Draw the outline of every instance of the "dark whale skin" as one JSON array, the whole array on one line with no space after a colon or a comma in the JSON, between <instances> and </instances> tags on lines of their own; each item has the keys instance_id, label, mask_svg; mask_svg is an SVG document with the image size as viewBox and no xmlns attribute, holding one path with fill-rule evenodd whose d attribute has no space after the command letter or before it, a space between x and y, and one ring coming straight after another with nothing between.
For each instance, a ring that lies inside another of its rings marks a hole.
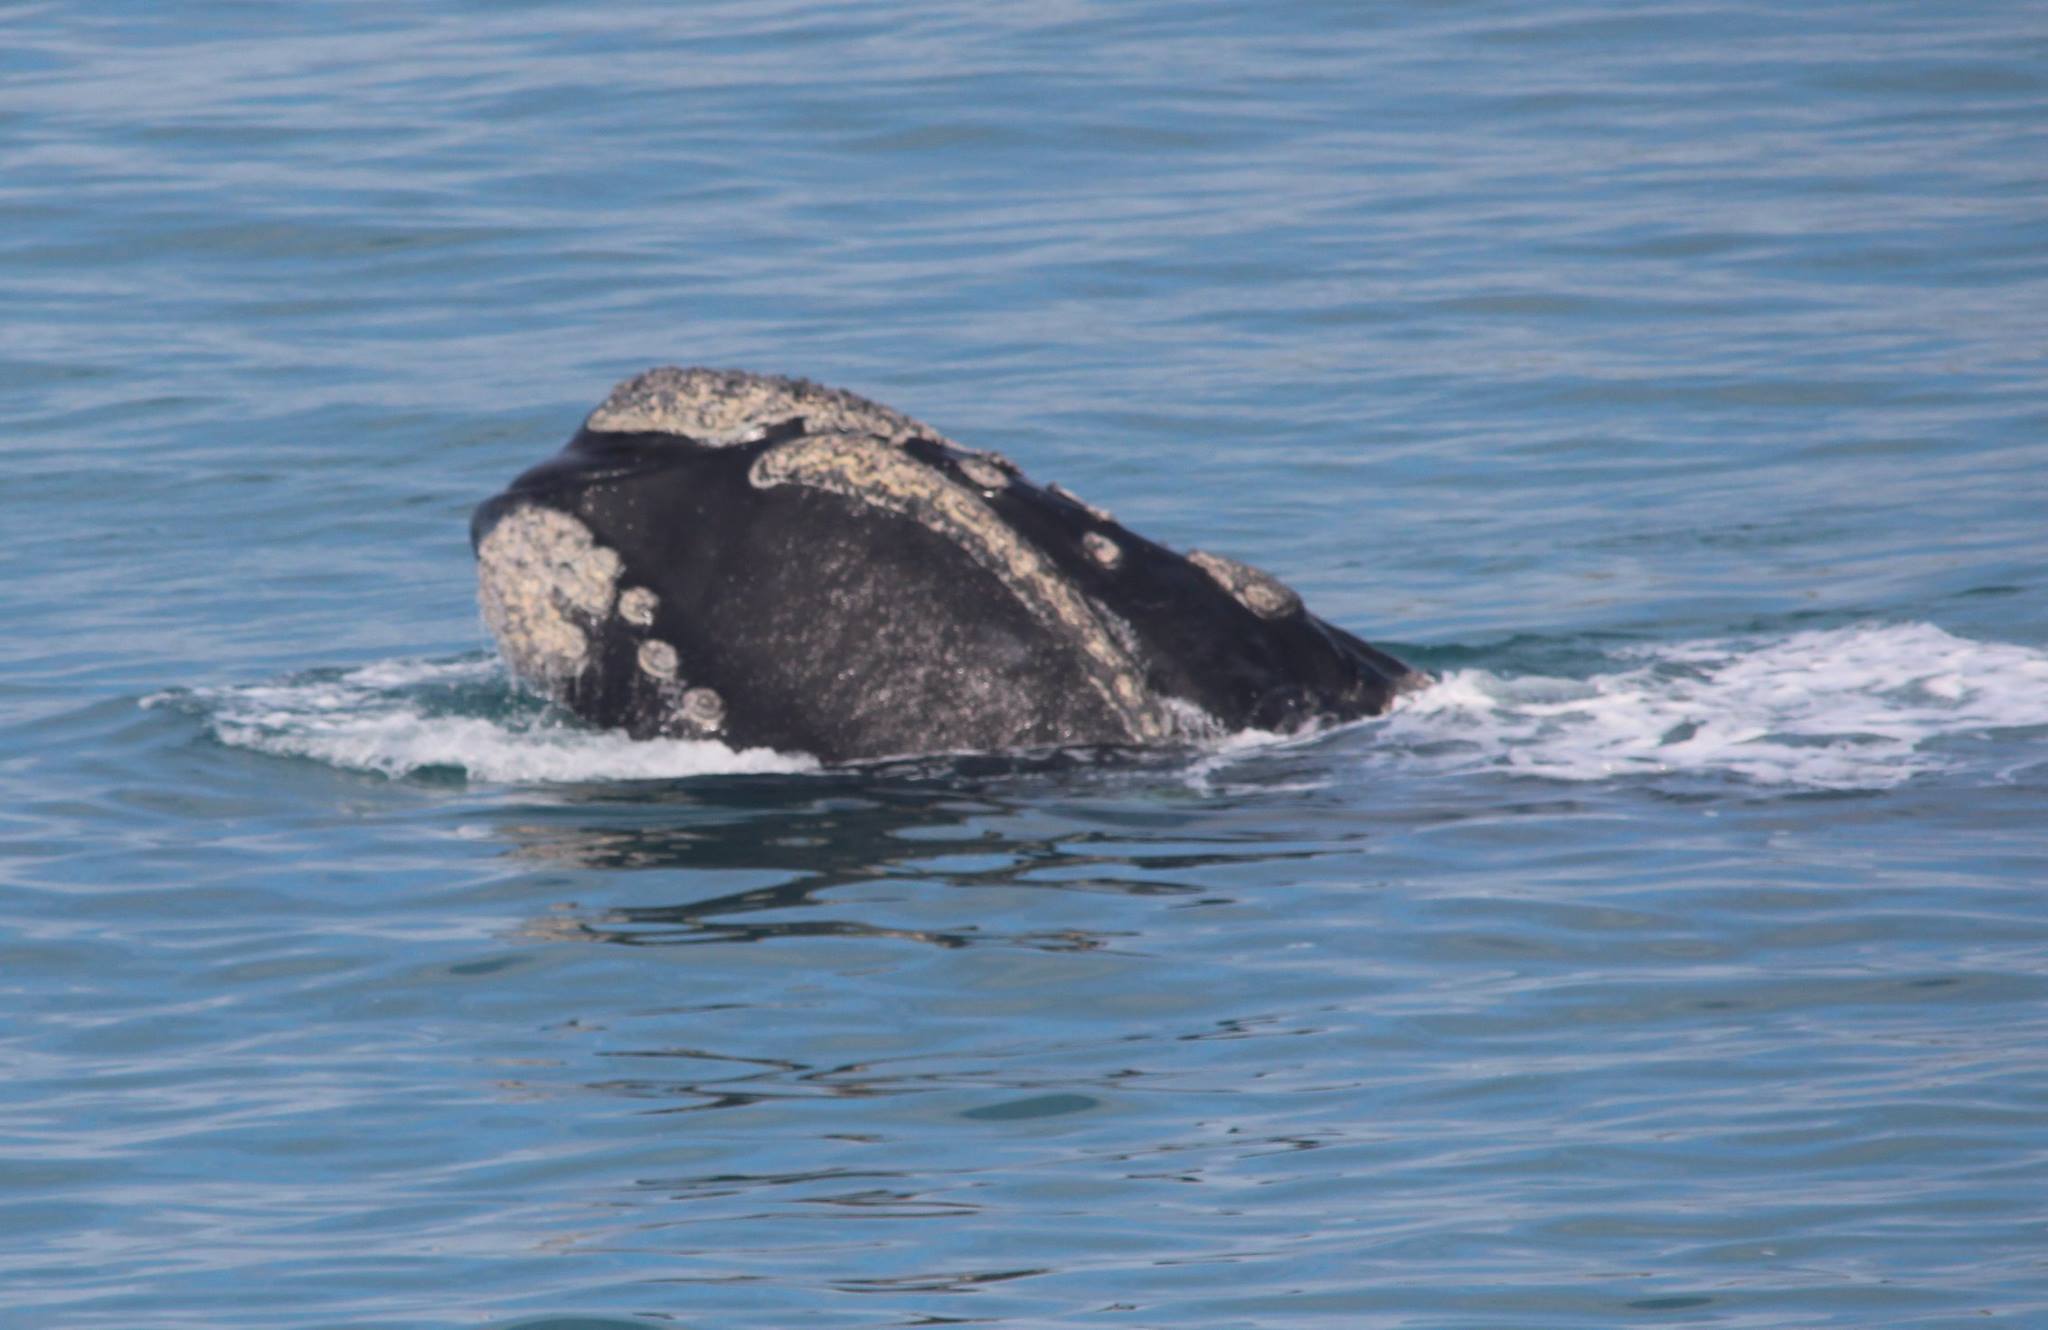
<instances>
[{"instance_id":1,"label":"dark whale skin","mask_svg":"<svg viewBox=\"0 0 2048 1330\"><path fill-rule=\"evenodd\" d=\"M1216 555L1178 553L1137 535L1071 494L1032 483L1003 458L967 450L888 408L806 382L725 371L661 369L624 382L562 450L477 507L472 523L485 617L514 672L589 723L643 737L691 737L808 753L830 764L929 753L1194 742L1247 728L1282 732L1378 714L1428 677L1311 614L1272 577Z\"/></svg>"}]
</instances>

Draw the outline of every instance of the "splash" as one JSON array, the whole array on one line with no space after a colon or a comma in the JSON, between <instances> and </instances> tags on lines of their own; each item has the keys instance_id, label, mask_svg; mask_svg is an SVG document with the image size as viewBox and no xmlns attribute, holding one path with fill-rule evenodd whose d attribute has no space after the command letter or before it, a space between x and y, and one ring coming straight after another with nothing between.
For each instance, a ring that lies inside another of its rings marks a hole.
<instances>
[{"instance_id":1,"label":"splash","mask_svg":"<svg viewBox=\"0 0 2048 1330\"><path fill-rule=\"evenodd\" d=\"M349 769L402 777L440 771L488 782L540 783L679 778L706 775L799 772L816 768L814 759L760 748L736 750L714 741L680 740L633 741L621 733L592 731L565 720L512 685L495 657L455 661L391 660L343 672L321 670L275 683L168 692L145 699L144 706L173 706L201 716L214 736L226 744L275 755L305 757Z\"/></svg>"},{"instance_id":2,"label":"splash","mask_svg":"<svg viewBox=\"0 0 2048 1330\"><path fill-rule=\"evenodd\" d=\"M1376 744L1390 747L1404 759L1444 770L1483 770L1582 782L1628 775L1727 774L1765 785L1834 789L1882 789L1957 765L1956 746L1988 732L2048 725L2048 651L1960 638L1928 624L1865 624L1771 638L1729 638L1635 648L1612 658L1623 668L1576 679L1457 669L1373 726Z\"/></svg>"},{"instance_id":3,"label":"splash","mask_svg":"<svg viewBox=\"0 0 2048 1330\"><path fill-rule=\"evenodd\" d=\"M1577 782L1636 776L1734 778L1769 787L1878 790L1971 762L1970 745L2003 732L2048 725L2048 650L1962 639L1927 624L1865 625L1771 637L1730 638L1639 647L1609 655L1613 668L1578 678L1457 669L1383 718L1350 726L1334 743L1363 746L1376 766L1448 774L1510 774ZM817 770L812 757L691 740L633 741L621 733L587 730L515 687L495 657L453 661L396 660L345 671L317 671L273 683L168 692L144 701L191 711L224 744L394 776L450 771L478 781L512 783L591 782ZM1322 749L1319 738L1248 732L1214 737L1192 755L1188 774L1198 784L1272 755ZM2019 764L2043 760L2037 745L2027 745ZM1331 778L1323 771L1303 777L1316 789Z\"/></svg>"}]
</instances>

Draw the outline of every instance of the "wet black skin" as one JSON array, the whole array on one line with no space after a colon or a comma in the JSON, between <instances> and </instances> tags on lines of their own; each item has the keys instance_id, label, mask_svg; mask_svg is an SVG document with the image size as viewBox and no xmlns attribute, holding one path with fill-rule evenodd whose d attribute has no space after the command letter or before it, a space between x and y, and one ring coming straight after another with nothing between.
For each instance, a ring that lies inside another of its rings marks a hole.
<instances>
[{"instance_id":1,"label":"wet black skin","mask_svg":"<svg viewBox=\"0 0 2048 1330\"><path fill-rule=\"evenodd\" d=\"M918 521L811 487L751 485L747 471L764 450L803 433L802 420L788 420L757 443L709 447L668 434L578 433L560 453L526 472L475 511L473 543L516 506L530 503L572 514L624 561L619 585L648 587L660 600L651 629L612 619L591 627L596 660L562 700L586 722L643 737L693 732L675 717L675 685L666 693L635 664L639 643L651 637L675 646L685 684L716 689L726 709L717 737L736 747L766 746L840 763L908 754L1133 743L1130 728L1089 682L1076 647L1035 620L995 575ZM1130 626L1126 644L1153 694L1191 702L1231 729L1283 730L1377 714L1424 678L1382 651L1302 610L1277 620L1258 617L1189 560L1020 477L985 499L1002 521L1038 548L1079 589ZM955 476L968 455L933 439L912 439L903 448ZM1100 567L1082 546L1091 531L1114 540L1123 553L1115 568Z\"/></svg>"}]
</instances>

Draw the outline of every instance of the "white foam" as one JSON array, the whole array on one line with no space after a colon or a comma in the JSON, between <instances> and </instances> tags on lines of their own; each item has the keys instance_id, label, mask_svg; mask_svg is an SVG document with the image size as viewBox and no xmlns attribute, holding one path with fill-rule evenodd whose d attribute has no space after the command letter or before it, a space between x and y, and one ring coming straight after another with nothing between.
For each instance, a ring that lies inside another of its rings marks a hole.
<instances>
[{"instance_id":1,"label":"white foam","mask_svg":"<svg viewBox=\"0 0 2048 1330\"><path fill-rule=\"evenodd\" d=\"M1629 667L1580 679L1500 675L1481 669L1455 670L1375 725L1375 741L1439 769L1484 769L1573 781L1597 780L1625 774L1725 773L1763 784L1833 789L1884 788L1954 765L1954 756L1927 745L1989 731L2048 725L2048 652L2016 645L1970 641L1925 624L1865 624L1774 638L1728 638L1635 649L1619 654Z\"/></svg>"},{"instance_id":2,"label":"white foam","mask_svg":"<svg viewBox=\"0 0 2048 1330\"><path fill-rule=\"evenodd\" d=\"M1461 669L1402 701L1390 716L1355 727L1376 765L1442 773L1489 772L1582 782L1634 775L1725 775L1765 785L1833 789L1882 789L1965 761L1959 742L1973 735L2048 724L2048 651L1963 639L1926 624L1866 624L1783 636L1717 639L1630 649L1613 656L1617 668L1578 679ZM456 769L475 781L516 783L585 782L816 770L809 756L683 740L637 741L564 721L513 687L496 658L454 661L396 660L272 683L164 694L144 702L193 709L224 743L395 776ZM1276 752L1322 743L1316 735L1220 734L1201 744L1188 775L1198 785Z\"/></svg>"},{"instance_id":3,"label":"white foam","mask_svg":"<svg viewBox=\"0 0 2048 1330\"><path fill-rule=\"evenodd\" d=\"M432 770L458 770L473 780L510 783L545 783L678 778L704 775L806 771L817 768L815 759L760 748L737 750L713 741L673 740L633 741L621 733L593 731L567 724L517 694L496 660L381 662L334 676L157 695L143 705L183 705L198 710L221 742L277 755L307 757L343 768L401 776Z\"/></svg>"}]
</instances>

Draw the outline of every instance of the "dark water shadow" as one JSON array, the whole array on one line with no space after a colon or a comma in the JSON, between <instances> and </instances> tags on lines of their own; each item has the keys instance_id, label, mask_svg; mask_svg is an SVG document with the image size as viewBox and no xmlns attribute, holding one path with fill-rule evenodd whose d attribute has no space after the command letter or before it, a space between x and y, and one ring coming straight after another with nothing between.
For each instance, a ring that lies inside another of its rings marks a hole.
<instances>
[{"instance_id":1,"label":"dark water shadow","mask_svg":"<svg viewBox=\"0 0 2048 1330\"><path fill-rule=\"evenodd\" d=\"M908 888L1014 888L1166 898L1193 898L1213 889L1184 878L1212 866L1242 863L1248 853L1267 861L1315 858L1344 848L1336 844L1306 848L1265 844L1217 821L1222 805L1187 790L1182 757L1086 752L919 760L830 773L554 789L548 801L505 809L496 828L516 858L584 873L630 873L702 887L738 879L744 884L669 902L547 916L530 923L530 935L633 946L675 946L810 937L892 938L951 948L992 942L1051 950L1093 950L1112 945L1111 935L1076 929L1004 934L971 927L927 931L819 915L836 889L890 881Z\"/></svg>"},{"instance_id":2,"label":"dark water shadow","mask_svg":"<svg viewBox=\"0 0 2048 1330\"><path fill-rule=\"evenodd\" d=\"M656 1323L647 1320L593 1315L568 1315L564 1316L547 1316L502 1323L494 1330L656 1330Z\"/></svg>"}]
</instances>

